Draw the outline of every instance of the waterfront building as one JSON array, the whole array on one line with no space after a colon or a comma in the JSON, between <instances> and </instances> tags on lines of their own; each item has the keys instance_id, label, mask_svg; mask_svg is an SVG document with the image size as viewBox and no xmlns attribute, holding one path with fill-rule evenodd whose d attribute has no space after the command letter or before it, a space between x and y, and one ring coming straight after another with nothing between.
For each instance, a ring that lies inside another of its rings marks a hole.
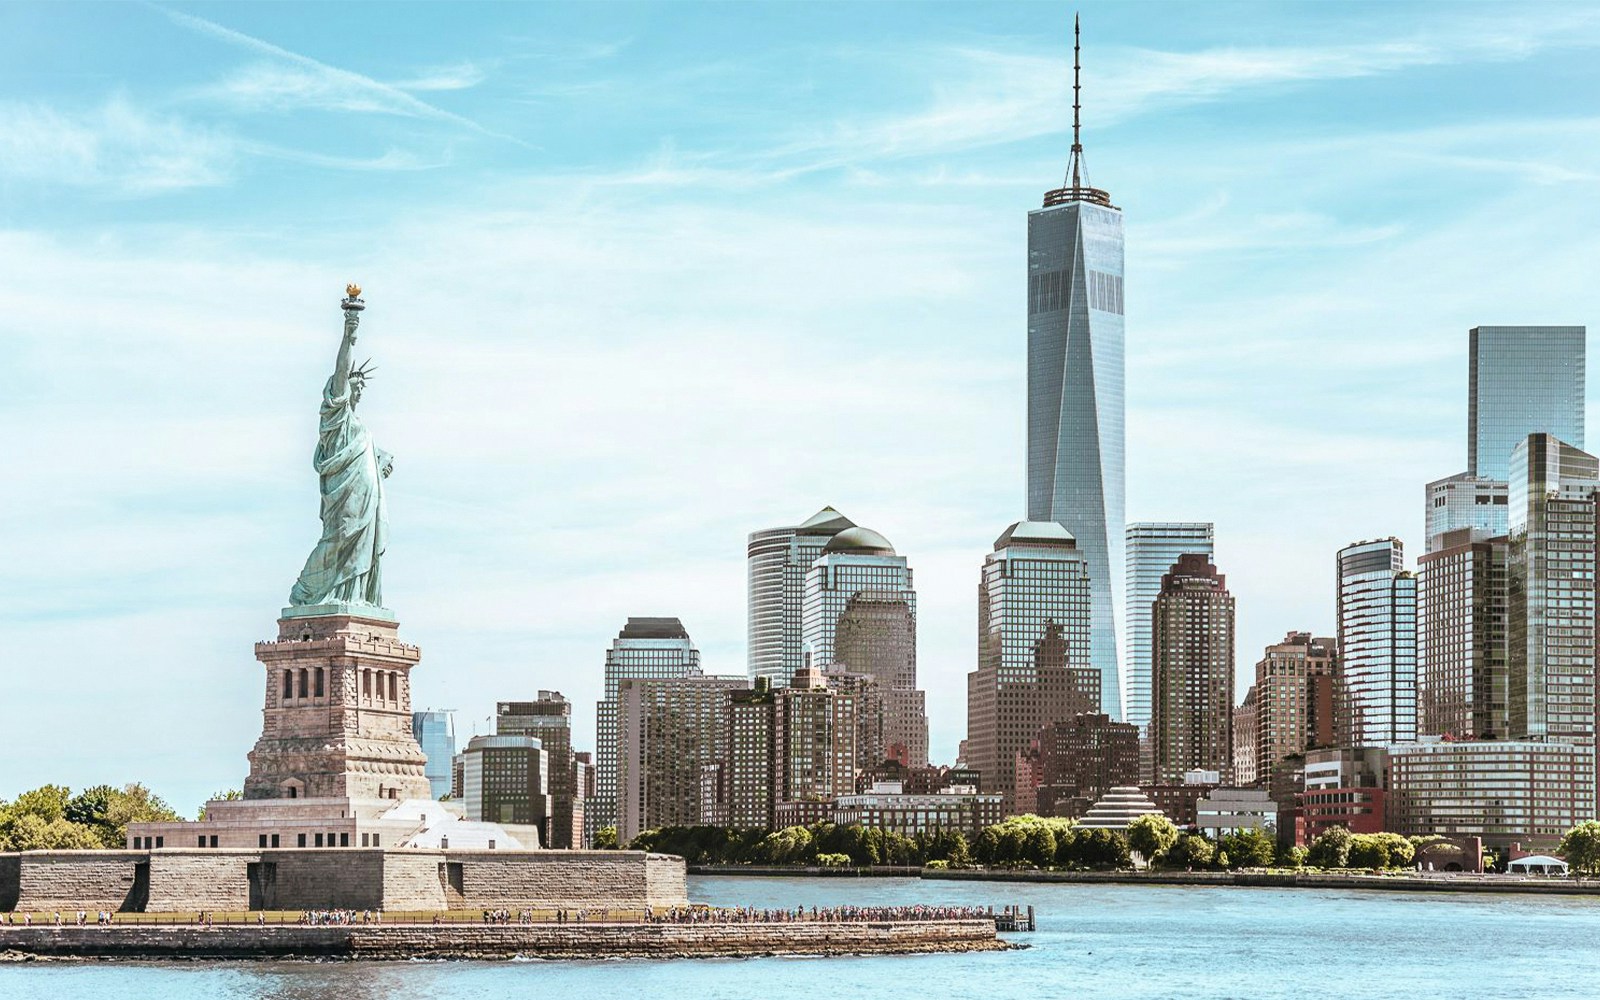
<instances>
[{"instance_id":1,"label":"waterfront building","mask_svg":"<svg viewBox=\"0 0 1600 1000\"><path fill-rule=\"evenodd\" d=\"M424 771L435 799L441 799L452 792L452 764L457 751L453 723L453 709L438 710L416 711L412 713L412 732L426 759Z\"/></svg>"},{"instance_id":2,"label":"waterfront building","mask_svg":"<svg viewBox=\"0 0 1600 1000\"><path fill-rule=\"evenodd\" d=\"M583 800L579 797L571 741L571 705L560 692L540 690L536 700L529 702L498 702L496 712L496 733L502 735L524 735L539 738L549 761L548 780L552 819L547 846L557 849L571 849L583 844Z\"/></svg>"},{"instance_id":3,"label":"waterfront building","mask_svg":"<svg viewBox=\"0 0 1600 1000\"><path fill-rule=\"evenodd\" d=\"M1577 449L1584 448L1585 412L1585 328L1581 326L1479 326L1470 331L1469 411L1468 416L1469 474L1491 480L1510 480L1511 451L1533 433L1549 434Z\"/></svg>"},{"instance_id":4,"label":"waterfront building","mask_svg":"<svg viewBox=\"0 0 1600 1000\"><path fill-rule=\"evenodd\" d=\"M800 525L761 530L749 534L747 550L748 582L748 667L751 679L766 677L772 686L783 686L802 665L803 615L807 574L830 538L855 524L831 507L825 507Z\"/></svg>"},{"instance_id":5,"label":"waterfront building","mask_svg":"<svg viewBox=\"0 0 1600 1000\"><path fill-rule=\"evenodd\" d=\"M1088 567L1071 534L1057 522L1015 522L1000 535L983 565L979 589L978 669L968 674L968 734L961 760L982 773L985 789L1003 795L1008 812L1016 809L1016 754L1026 750L1045 725L1086 713L1107 713L1100 672L1089 662L1090 598Z\"/></svg>"},{"instance_id":6,"label":"waterfront building","mask_svg":"<svg viewBox=\"0 0 1600 1000\"><path fill-rule=\"evenodd\" d=\"M727 715L731 692L751 687L746 677L692 676L669 678L624 678L619 685L617 706L618 738L618 838L624 845L643 831L668 826L692 826L701 823L702 779L705 766L727 760Z\"/></svg>"},{"instance_id":7,"label":"waterfront building","mask_svg":"<svg viewBox=\"0 0 1600 1000\"><path fill-rule=\"evenodd\" d=\"M1226 777L1232 770L1232 726L1234 702L1234 599L1227 589L1226 579L1205 554L1186 554L1164 575L1161 590L1153 606L1154 670L1150 738L1154 772L1158 783L1174 782L1191 769L1214 769Z\"/></svg>"},{"instance_id":8,"label":"waterfront building","mask_svg":"<svg viewBox=\"0 0 1600 1000\"><path fill-rule=\"evenodd\" d=\"M854 791L858 757L857 743L858 729L856 696L851 692L830 687L823 672L811 666L799 670L786 688L776 690L774 794L775 811L784 804L796 802L826 803Z\"/></svg>"},{"instance_id":9,"label":"waterfront building","mask_svg":"<svg viewBox=\"0 0 1600 1000\"><path fill-rule=\"evenodd\" d=\"M1030 773L1025 773L1019 756L1018 789L1020 811L1024 794L1034 802L1034 811L1044 815L1073 818L1082 815L1090 806L1113 787L1134 785L1140 776L1140 743L1138 726L1114 721L1105 713L1085 713L1044 725L1027 753ZM1026 779L1036 776L1036 786L1029 790Z\"/></svg>"},{"instance_id":10,"label":"waterfront building","mask_svg":"<svg viewBox=\"0 0 1600 1000\"><path fill-rule=\"evenodd\" d=\"M463 795L462 801L466 820L538 828L538 844L549 847L552 818L549 783L550 767L549 756L536 737L518 735L484 735L472 737L461 754Z\"/></svg>"},{"instance_id":11,"label":"waterfront building","mask_svg":"<svg viewBox=\"0 0 1600 1000\"><path fill-rule=\"evenodd\" d=\"M1140 791L1159 807L1160 811L1179 827L1193 829L1197 824L1197 801L1221 785L1218 772L1193 772L1182 781L1157 784L1140 785Z\"/></svg>"},{"instance_id":12,"label":"waterfront building","mask_svg":"<svg viewBox=\"0 0 1600 1000\"><path fill-rule=\"evenodd\" d=\"M1419 743L1387 745L1386 829L1404 836L1477 836L1488 845L1504 850L1514 843L1551 849L1570 828L1596 816L1594 752L1591 746L1517 740L1479 741L1446 741L1429 738Z\"/></svg>"},{"instance_id":13,"label":"waterfront building","mask_svg":"<svg viewBox=\"0 0 1600 1000\"><path fill-rule=\"evenodd\" d=\"M727 755L718 775L724 789L722 797L726 804L726 816L722 824L737 829L772 829L775 817L777 700L771 681L765 676L755 678L753 689L730 691L727 712Z\"/></svg>"},{"instance_id":14,"label":"waterfront building","mask_svg":"<svg viewBox=\"0 0 1600 1000\"><path fill-rule=\"evenodd\" d=\"M910 837L943 829L958 831L973 841L985 828L1003 820L1002 797L996 794L984 794L969 786L957 786L933 793L906 792L899 782L876 782L868 791L838 796L832 807L832 822L838 825L859 825L866 828L892 831Z\"/></svg>"},{"instance_id":15,"label":"waterfront building","mask_svg":"<svg viewBox=\"0 0 1600 1000\"><path fill-rule=\"evenodd\" d=\"M1425 553L1432 553L1442 548L1444 534L1471 528L1480 537L1496 537L1506 535L1508 527L1508 481L1479 478L1467 472L1429 483L1425 488L1426 502L1425 525Z\"/></svg>"},{"instance_id":16,"label":"waterfront building","mask_svg":"<svg viewBox=\"0 0 1600 1000\"><path fill-rule=\"evenodd\" d=\"M1090 597L1089 645L1084 663L1099 673L1104 712L1122 720L1117 604L1122 594L1125 500L1124 241L1123 216L1106 191L1088 185L1078 118L1077 46L1075 41L1074 136L1065 184L1044 194L1043 206L1028 215L1027 339L1028 343L1027 437L1027 515L1030 522L1055 522L1071 533L1086 564ZM1015 746L1004 755L1014 760Z\"/></svg>"},{"instance_id":17,"label":"waterfront building","mask_svg":"<svg viewBox=\"0 0 1600 1000\"><path fill-rule=\"evenodd\" d=\"M603 698L597 703L596 772L596 795L587 802L585 839L592 843L597 830L618 824L619 785L618 778L620 735L618 720L618 696L621 683L628 679L666 679L701 676L700 654L678 618L631 617L606 652Z\"/></svg>"},{"instance_id":18,"label":"waterfront building","mask_svg":"<svg viewBox=\"0 0 1600 1000\"><path fill-rule=\"evenodd\" d=\"M1216 838L1249 830L1264 830L1275 835L1279 806L1266 789L1255 788L1217 787L1196 801L1196 828L1203 834Z\"/></svg>"},{"instance_id":19,"label":"waterfront building","mask_svg":"<svg viewBox=\"0 0 1600 1000\"><path fill-rule=\"evenodd\" d=\"M1385 790L1381 787L1369 786L1348 788L1308 789L1298 795L1300 817L1294 842L1305 846L1333 827L1343 827L1352 833L1365 834L1385 832Z\"/></svg>"},{"instance_id":20,"label":"waterfront building","mask_svg":"<svg viewBox=\"0 0 1600 1000\"><path fill-rule=\"evenodd\" d=\"M1505 536L1486 537L1481 529L1463 528L1441 534L1435 548L1418 559L1419 651L1421 662L1418 681L1419 732L1424 735L1490 739L1508 736L1507 643L1509 600L1507 585L1508 542Z\"/></svg>"},{"instance_id":21,"label":"waterfront building","mask_svg":"<svg viewBox=\"0 0 1600 1000\"><path fill-rule=\"evenodd\" d=\"M1403 545L1392 537L1351 544L1337 554L1337 609L1340 688L1336 709L1338 742L1345 746L1367 746L1414 739L1417 734L1417 580L1404 569Z\"/></svg>"},{"instance_id":22,"label":"waterfront building","mask_svg":"<svg viewBox=\"0 0 1600 1000\"><path fill-rule=\"evenodd\" d=\"M1152 606L1160 591L1162 578L1183 554L1202 554L1214 557L1214 524L1207 522L1151 522L1127 524L1125 535L1126 550L1124 655L1123 660L1124 677L1125 721L1140 727L1141 734L1150 721L1152 662Z\"/></svg>"},{"instance_id":23,"label":"waterfront building","mask_svg":"<svg viewBox=\"0 0 1600 1000\"><path fill-rule=\"evenodd\" d=\"M1111 829L1125 832L1133 821L1143 815L1161 813L1162 809L1137 786L1119 786L1109 790L1096 801L1078 820L1077 827L1083 829Z\"/></svg>"},{"instance_id":24,"label":"waterfront building","mask_svg":"<svg viewBox=\"0 0 1600 1000\"><path fill-rule=\"evenodd\" d=\"M576 751L573 753L574 785L576 790L574 826L579 830L582 838L576 846L587 849L593 846L590 831L593 827L588 818L588 804L596 795L596 770L592 752L588 751Z\"/></svg>"},{"instance_id":25,"label":"waterfront building","mask_svg":"<svg viewBox=\"0 0 1600 1000\"><path fill-rule=\"evenodd\" d=\"M1550 435L1531 434L1512 452L1507 577L1509 600L1507 627L1507 709L1509 729L1513 737L1593 745L1595 734L1596 492L1600 490L1600 459Z\"/></svg>"},{"instance_id":26,"label":"waterfront building","mask_svg":"<svg viewBox=\"0 0 1600 1000\"><path fill-rule=\"evenodd\" d=\"M1247 751L1253 762L1252 777L1236 774L1236 782L1249 785L1268 775L1279 762L1315 747L1333 746L1336 741L1335 714L1338 659L1336 639L1314 637L1308 632L1289 632L1281 642L1267 646L1257 665L1252 697L1245 699L1253 717L1247 721L1252 747ZM1239 746L1243 739L1236 730L1235 745Z\"/></svg>"}]
</instances>

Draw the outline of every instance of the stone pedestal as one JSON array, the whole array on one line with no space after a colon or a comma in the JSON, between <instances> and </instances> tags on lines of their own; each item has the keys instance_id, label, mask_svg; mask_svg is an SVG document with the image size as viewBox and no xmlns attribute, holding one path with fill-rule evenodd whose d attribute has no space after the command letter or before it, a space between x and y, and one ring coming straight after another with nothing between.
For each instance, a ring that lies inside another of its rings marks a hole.
<instances>
[{"instance_id":1,"label":"stone pedestal","mask_svg":"<svg viewBox=\"0 0 1600 1000\"><path fill-rule=\"evenodd\" d=\"M256 658L265 666L266 684L262 735L249 755L250 772L244 786L245 799L342 798L364 800L432 799L431 789L424 772L425 756L412 734L409 672L421 660L418 647L398 641L396 623L379 608L363 614L341 608L332 613L280 617L278 639L255 644Z\"/></svg>"}]
</instances>

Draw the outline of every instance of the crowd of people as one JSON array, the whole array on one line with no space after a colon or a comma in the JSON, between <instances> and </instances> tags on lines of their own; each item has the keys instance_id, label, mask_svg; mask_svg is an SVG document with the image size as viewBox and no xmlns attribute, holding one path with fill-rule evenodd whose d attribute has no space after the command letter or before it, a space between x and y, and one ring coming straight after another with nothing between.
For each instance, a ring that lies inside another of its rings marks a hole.
<instances>
[{"instance_id":1,"label":"crowd of people","mask_svg":"<svg viewBox=\"0 0 1600 1000\"><path fill-rule=\"evenodd\" d=\"M347 926L359 923L363 925L383 923L381 911L365 910L360 911L350 910L314 910L303 912L298 923L310 926Z\"/></svg>"},{"instance_id":2,"label":"crowd of people","mask_svg":"<svg viewBox=\"0 0 1600 1000\"><path fill-rule=\"evenodd\" d=\"M879 907L866 906L806 907L802 906L791 909L719 908L701 906L675 907L648 918L653 922L678 923L757 923L834 922L894 922L939 920L994 919L993 907L943 906L914 905Z\"/></svg>"}]
</instances>

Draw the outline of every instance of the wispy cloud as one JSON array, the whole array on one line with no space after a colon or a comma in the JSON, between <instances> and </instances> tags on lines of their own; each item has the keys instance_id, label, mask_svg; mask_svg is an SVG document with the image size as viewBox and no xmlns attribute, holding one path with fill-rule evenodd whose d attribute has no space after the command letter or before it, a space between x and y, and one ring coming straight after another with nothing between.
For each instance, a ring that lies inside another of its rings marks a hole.
<instances>
[{"instance_id":1,"label":"wispy cloud","mask_svg":"<svg viewBox=\"0 0 1600 1000\"><path fill-rule=\"evenodd\" d=\"M470 61L463 61L451 65L428 68L414 78L395 82L393 86L406 91L451 91L467 89L482 83L487 77L487 72L480 64Z\"/></svg>"},{"instance_id":2,"label":"wispy cloud","mask_svg":"<svg viewBox=\"0 0 1600 1000\"><path fill-rule=\"evenodd\" d=\"M0 175L26 180L106 189L127 194L152 194L226 183L238 154L237 144L229 134L141 110L124 97L117 95L98 107L72 112L40 104L0 102Z\"/></svg>"},{"instance_id":3,"label":"wispy cloud","mask_svg":"<svg viewBox=\"0 0 1600 1000\"><path fill-rule=\"evenodd\" d=\"M449 123L483 135L524 144L521 139L488 128L471 119L422 100L405 89L356 72L336 67L205 19L163 7L156 8L179 26L290 65L252 66L226 81L213 92L249 108L277 110L308 107L332 110L349 110L400 115Z\"/></svg>"}]
</instances>

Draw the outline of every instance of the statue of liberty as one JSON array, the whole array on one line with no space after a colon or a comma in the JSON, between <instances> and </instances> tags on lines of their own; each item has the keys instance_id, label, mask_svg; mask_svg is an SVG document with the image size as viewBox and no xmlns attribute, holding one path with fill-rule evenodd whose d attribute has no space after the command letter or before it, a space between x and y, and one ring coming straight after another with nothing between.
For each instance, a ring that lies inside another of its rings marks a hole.
<instances>
[{"instance_id":1,"label":"statue of liberty","mask_svg":"<svg viewBox=\"0 0 1600 1000\"><path fill-rule=\"evenodd\" d=\"M352 369L351 356L364 303L359 286L350 285L342 305L345 317L344 332L333 373L326 383L320 410L319 436L313 462L320 479L322 534L291 591L290 602L294 608L341 605L382 608L381 561L386 546L387 524L382 481L392 473L392 456L377 448L355 410L372 370L367 363Z\"/></svg>"}]
</instances>

